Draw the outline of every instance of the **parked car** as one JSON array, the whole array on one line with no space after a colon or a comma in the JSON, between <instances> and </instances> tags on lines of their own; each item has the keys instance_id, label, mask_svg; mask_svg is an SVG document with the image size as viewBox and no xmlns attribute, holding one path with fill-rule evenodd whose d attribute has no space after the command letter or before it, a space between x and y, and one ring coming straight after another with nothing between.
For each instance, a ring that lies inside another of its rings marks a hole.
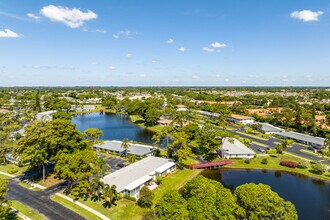
<instances>
[{"instance_id":1,"label":"parked car","mask_svg":"<svg viewBox=\"0 0 330 220\"><path fill-rule=\"evenodd\" d=\"M116 167L122 168L126 166L125 164L121 163L116 165L118 166Z\"/></svg>"},{"instance_id":2,"label":"parked car","mask_svg":"<svg viewBox=\"0 0 330 220\"><path fill-rule=\"evenodd\" d=\"M265 150L259 147L257 150L262 153L265 153Z\"/></svg>"}]
</instances>

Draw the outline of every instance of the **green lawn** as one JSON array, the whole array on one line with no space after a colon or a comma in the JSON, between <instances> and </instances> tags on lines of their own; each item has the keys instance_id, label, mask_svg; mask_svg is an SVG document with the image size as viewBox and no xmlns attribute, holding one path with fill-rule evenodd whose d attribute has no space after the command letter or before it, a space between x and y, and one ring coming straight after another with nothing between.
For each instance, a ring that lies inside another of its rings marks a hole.
<instances>
[{"instance_id":1,"label":"green lawn","mask_svg":"<svg viewBox=\"0 0 330 220\"><path fill-rule=\"evenodd\" d=\"M119 220L123 219L128 220L140 220L142 216L148 209L144 209L137 206L135 202L129 200L123 199L117 201L117 206L113 206L110 210L110 208L106 208L102 205L102 201L100 204L96 200L95 202L88 199L85 201L81 199L77 200L80 202L99 212L108 217L112 220Z\"/></svg>"},{"instance_id":2,"label":"green lawn","mask_svg":"<svg viewBox=\"0 0 330 220\"><path fill-rule=\"evenodd\" d=\"M16 209L23 214L30 218L34 220L45 220L46 218L42 215L31 208L20 202L16 200L12 200L12 207Z\"/></svg>"},{"instance_id":3,"label":"green lawn","mask_svg":"<svg viewBox=\"0 0 330 220\"><path fill-rule=\"evenodd\" d=\"M274 154L276 155L266 156L259 156L250 160L250 164L246 164L243 159L231 159L233 162L233 164L226 165L226 167L231 168L242 168L263 169L280 170L294 172L314 177L323 179L330 180L330 176L328 172L322 175L318 175L313 173L309 171L310 167L306 169L294 168L292 168L284 166L279 165L280 161L284 161L285 160L298 162L303 160L299 158L292 155L284 154ZM261 161L263 158L267 158L268 162L268 164L262 164Z\"/></svg>"},{"instance_id":4,"label":"green lawn","mask_svg":"<svg viewBox=\"0 0 330 220\"><path fill-rule=\"evenodd\" d=\"M253 141L251 142L259 146L268 148L269 146L259 142Z\"/></svg>"},{"instance_id":5,"label":"green lawn","mask_svg":"<svg viewBox=\"0 0 330 220\"><path fill-rule=\"evenodd\" d=\"M59 196L55 195L54 195L50 197L52 200L57 202L71 210L77 213L87 219L96 220L101 220L101 218L86 210L75 204L74 203L67 200Z\"/></svg>"},{"instance_id":6,"label":"green lawn","mask_svg":"<svg viewBox=\"0 0 330 220\"><path fill-rule=\"evenodd\" d=\"M177 170L175 173L168 176L164 178L162 184L156 188L153 192L154 192L154 197L153 201L155 205L159 199L167 192L171 190L177 190L186 184L186 182L190 180L202 171L200 170L195 170L186 169L182 170Z\"/></svg>"},{"instance_id":7,"label":"green lawn","mask_svg":"<svg viewBox=\"0 0 330 220\"><path fill-rule=\"evenodd\" d=\"M24 187L33 191L37 191L42 190L36 187L32 188L32 186L27 183L23 182L19 182L19 185Z\"/></svg>"},{"instance_id":8,"label":"green lawn","mask_svg":"<svg viewBox=\"0 0 330 220\"><path fill-rule=\"evenodd\" d=\"M0 167L0 171L7 173L9 172L7 171L11 168L19 169L18 170L18 172L12 174L12 175L17 176L23 173L27 170L28 167L27 166L21 167L19 167L14 164L7 164L5 165L1 165Z\"/></svg>"},{"instance_id":9,"label":"green lawn","mask_svg":"<svg viewBox=\"0 0 330 220\"><path fill-rule=\"evenodd\" d=\"M249 137L255 138L260 140L264 140L262 141L267 140L268 140L268 139L260 137L260 136L250 134L243 132L241 132L237 131L237 133L245 135Z\"/></svg>"},{"instance_id":10,"label":"green lawn","mask_svg":"<svg viewBox=\"0 0 330 220\"><path fill-rule=\"evenodd\" d=\"M9 179L12 178L6 175L4 175L0 173L0 179Z\"/></svg>"},{"instance_id":11,"label":"green lawn","mask_svg":"<svg viewBox=\"0 0 330 220\"><path fill-rule=\"evenodd\" d=\"M152 131L156 132L160 132L163 128L164 127L160 125L150 126L146 126L143 118L138 115L131 115L129 116L131 120L134 124L135 124L145 128Z\"/></svg>"}]
</instances>

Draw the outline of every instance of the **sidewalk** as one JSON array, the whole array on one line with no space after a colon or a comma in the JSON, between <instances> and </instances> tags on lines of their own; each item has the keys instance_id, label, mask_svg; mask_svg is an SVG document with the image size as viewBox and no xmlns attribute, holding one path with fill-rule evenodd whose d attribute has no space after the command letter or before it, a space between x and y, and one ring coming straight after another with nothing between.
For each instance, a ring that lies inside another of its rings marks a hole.
<instances>
[{"instance_id":1,"label":"sidewalk","mask_svg":"<svg viewBox=\"0 0 330 220\"><path fill-rule=\"evenodd\" d=\"M97 211L83 204L78 201L76 201L73 199L60 193L56 193L55 195L59 196L69 201L74 203L75 204L88 211L92 213L105 220L110 220L110 218L109 218Z\"/></svg>"}]
</instances>

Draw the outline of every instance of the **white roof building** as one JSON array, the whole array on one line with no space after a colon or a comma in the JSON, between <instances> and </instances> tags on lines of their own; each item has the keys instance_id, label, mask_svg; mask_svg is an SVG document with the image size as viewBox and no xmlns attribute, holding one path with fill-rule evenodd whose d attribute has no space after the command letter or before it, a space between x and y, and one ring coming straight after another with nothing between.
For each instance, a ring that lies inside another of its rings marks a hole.
<instances>
[{"instance_id":1,"label":"white roof building","mask_svg":"<svg viewBox=\"0 0 330 220\"><path fill-rule=\"evenodd\" d=\"M273 134L285 131L284 129L277 127L267 123L258 123L260 122L256 123L256 124L260 124L261 126L261 131L265 133L266 134Z\"/></svg>"},{"instance_id":2,"label":"white roof building","mask_svg":"<svg viewBox=\"0 0 330 220\"><path fill-rule=\"evenodd\" d=\"M127 194L133 197L138 198L140 190L142 187L152 180L156 178L156 176L162 176L169 173L175 169L175 164L172 160L151 156L150 156L114 172L103 177L102 181L106 184L112 185L116 185L117 191L123 194Z\"/></svg>"},{"instance_id":3,"label":"white roof building","mask_svg":"<svg viewBox=\"0 0 330 220\"><path fill-rule=\"evenodd\" d=\"M41 112L36 114L35 119L36 117L36 120L51 121L53 117L51 116L57 111L55 110L51 110L49 111Z\"/></svg>"},{"instance_id":4,"label":"white roof building","mask_svg":"<svg viewBox=\"0 0 330 220\"><path fill-rule=\"evenodd\" d=\"M254 156L255 152L246 146L235 138L224 138L223 140L222 147L218 150L220 150L224 158L251 158Z\"/></svg>"},{"instance_id":5,"label":"white roof building","mask_svg":"<svg viewBox=\"0 0 330 220\"><path fill-rule=\"evenodd\" d=\"M127 150L127 154L130 154L141 157L144 156L150 156L152 155L155 148L151 146L139 144L131 143L128 145L130 145ZM95 144L93 147L97 149L100 149L119 154L123 154L125 153L125 149L122 148L122 141L118 141L112 140L114 141L104 141L104 142L99 144Z\"/></svg>"},{"instance_id":6,"label":"white roof building","mask_svg":"<svg viewBox=\"0 0 330 220\"><path fill-rule=\"evenodd\" d=\"M325 144L325 138L317 137L316 137L309 135L291 131L287 132L282 132L277 134L277 136L287 139L286 138L292 139L298 142L309 145L315 147L319 149L323 147Z\"/></svg>"}]
</instances>

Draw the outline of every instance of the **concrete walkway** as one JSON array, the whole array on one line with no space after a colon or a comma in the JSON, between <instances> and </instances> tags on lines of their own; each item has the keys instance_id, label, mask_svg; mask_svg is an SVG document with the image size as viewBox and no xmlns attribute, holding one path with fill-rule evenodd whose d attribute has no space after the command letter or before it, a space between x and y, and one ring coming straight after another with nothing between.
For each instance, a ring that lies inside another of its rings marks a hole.
<instances>
[{"instance_id":1,"label":"concrete walkway","mask_svg":"<svg viewBox=\"0 0 330 220\"><path fill-rule=\"evenodd\" d=\"M88 211L101 218L102 219L106 220L110 220L110 218L109 218L97 211L83 204L78 201L76 201L73 199L67 196L60 193L58 193L54 194L69 201L75 204Z\"/></svg>"},{"instance_id":2,"label":"concrete walkway","mask_svg":"<svg viewBox=\"0 0 330 220\"><path fill-rule=\"evenodd\" d=\"M11 174L0 171L0 174L5 175L9 177L15 177L17 176L11 175Z\"/></svg>"}]
</instances>

